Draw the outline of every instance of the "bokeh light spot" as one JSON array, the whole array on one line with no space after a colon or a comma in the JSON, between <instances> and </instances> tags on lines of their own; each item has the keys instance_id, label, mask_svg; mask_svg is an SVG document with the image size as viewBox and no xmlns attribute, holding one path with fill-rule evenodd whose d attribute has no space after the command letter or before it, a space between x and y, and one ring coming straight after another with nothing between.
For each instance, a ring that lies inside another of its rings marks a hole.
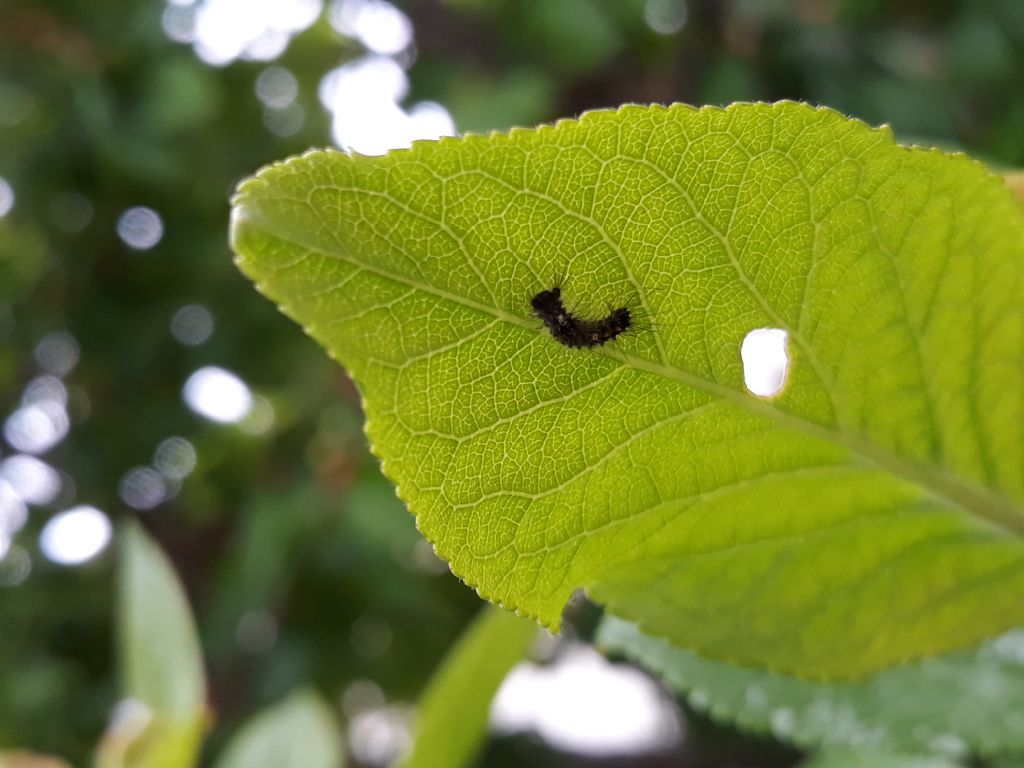
<instances>
[{"instance_id":1,"label":"bokeh light spot","mask_svg":"<svg viewBox=\"0 0 1024 768\"><path fill-rule=\"evenodd\" d=\"M53 401L45 401L20 407L11 414L4 423L3 434L8 443L17 450L26 453L36 454L43 453L59 443L67 434L70 426L67 412L61 404Z\"/></svg>"},{"instance_id":2,"label":"bokeh light spot","mask_svg":"<svg viewBox=\"0 0 1024 768\"><path fill-rule=\"evenodd\" d=\"M14 534L18 532L24 526L27 519L28 511L24 501L12 486L4 480L0 480L0 536L9 543Z\"/></svg>"},{"instance_id":3,"label":"bokeh light spot","mask_svg":"<svg viewBox=\"0 0 1024 768\"><path fill-rule=\"evenodd\" d=\"M298 95L298 83L294 75L287 68L275 65L266 68L260 73L255 82L255 91L257 96L266 107L280 110L292 104Z\"/></svg>"},{"instance_id":4,"label":"bokeh light spot","mask_svg":"<svg viewBox=\"0 0 1024 768\"><path fill-rule=\"evenodd\" d=\"M182 307L176 311L171 320L170 329L174 338L182 344L188 346L197 346L208 340L214 331L215 325L213 315L206 307L196 304L190 304Z\"/></svg>"},{"instance_id":5,"label":"bokeh light spot","mask_svg":"<svg viewBox=\"0 0 1024 768\"><path fill-rule=\"evenodd\" d=\"M29 504L38 506L48 504L58 497L62 484L60 473L48 464L33 456L19 454L4 459L0 465L0 478L8 484L20 498Z\"/></svg>"},{"instance_id":6,"label":"bokeh light spot","mask_svg":"<svg viewBox=\"0 0 1024 768\"><path fill-rule=\"evenodd\" d=\"M65 565L75 565L85 563L98 555L109 543L112 532L110 520L104 513L92 506L82 505L57 514L47 522L40 535L39 544L44 555L53 562Z\"/></svg>"},{"instance_id":7,"label":"bokeh light spot","mask_svg":"<svg viewBox=\"0 0 1024 768\"><path fill-rule=\"evenodd\" d=\"M0 535L0 587L14 587L23 583L30 576L32 560L28 552L20 546L9 546L4 553L3 537Z\"/></svg>"},{"instance_id":8,"label":"bokeh light spot","mask_svg":"<svg viewBox=\"0 0 1024 768\"><path fill-rule=\"evenodd\" d=\"M118 491L121 498L127 505L135 509L144 511L152 509L165 501L168 495L168 490L164 477L154 469L147 467L137 467L130 470L123 475L119 484Z\"/></svg>"},{"instance_id":9,"label":"bokeh light spot","mask_svg":"<svg viewBox=\"0 0 1024 768\"><path fill-rule=\"evenodd\" d=\"M663 35L669 35L677 33L683 29L687 20L688 12L685 0L647 0L644 10L644 20L653 31Z\"/></svg>"},{"instance_id":10,"label":"bokeh light spot","mask_svg":"<svg viewBox=\"0 0 1024 768\"><path fill-rule=\"evenodd\" d=\"M34 350L34 358L42 370L57 377L65 377L72 371L77 364L80 352L78 342L71 334L64 332L54 332L46 335L36 346Z\"/></svg>"},{"instance_id":11,"label":"bokeh light spot","mask_svg":"<svg viewBox=\"0 0 1024 768\"><path fill-rule=\"evenodd\" d=\"M207 0L196 7L191 29L183 14L181 19L174 19L173 33L183 40L191 38L196 55L210 65L223 66L238 58L253 60L272 60L281 55L287 47L292 36L313 24L322 12L322 0ZM165 15L164 27L169 37L170 21Z\"/></svg>"},{"instance_id":12,"label":"bokeh light spot","mask_svg":"<svg viewBox=\"0 0 1024 768\"><path fill-rule=\"evenodd\" d=\"M163 236L164 229L162 220L158 213L152 209L144 206L137 206L125 210L118 219L117 226L117 233L124 243L135 250L149 250L158 244Z\"/></svg>"},{"instance_id":13,"label":"bokeh light spot","mask_svg":"<svg viewBox=\"0 0 1024 768\"><path fill-rule=\"evenodd\" d=\"M267 433L273 426L275 419L275 412L272 404L267 398L258 395L253 397L251 406L249 411L240 423L239 427L244 433L252 435L261 435Z\"/></svg>"},{"instance_id":14,"label":"bokeh light spot","mask_svg":"<svg viewBox=\"0 0 1024 768\"><path fill-rule=\"evenodd\" d=\"M197 460L197 455L193 444L183 437L174 436L161 441L154 454L154 467L166 478L176 481L181 481L194 470Z\"/></svg>"},{"instance_id":15,"label":"bokeh light spot","mask_svg":"<svg viewBox=\"0 0 1024 768\"><path fill-rule=\"evenodd\" d=\"M13 189L7 180L0 176L0 218L5 217L12 209L15 202L15 197Z\"/></svg>"},{"instance_id":16,"label":"bokeh light spot","mask_svg":"<svg viewBox=\"0 0 1024 768\"><path fill-rule=\"evenodd\" d=\"M363 764L376 765L389 765L400 755L406 751L411 743L412 709L406 705L393 704L387 706L365 710L357 714L349 721L348 734L348 742L354 757Z\"/></svg>"},{"instance_id":17,"label":"bokeh light spot","mask_svg":"<svg viewBox=\"0 0 1024 768\"><path fill-rule=\"evenodd\" d=\"M394 55L402 52L411 44L413 36L413 27L408 17L393 4L384 0L336 0L332 3L329 13L330 23L338 32L350 38L356 39L372 52L384 55Z\"/></svg>"},{"instance_id":18,"label":"bokeh light spot","mask_svg":"<svg viewBox=\"0 0 1024 768\"><path fill-rule=\"evenodd\" d=\"M53 403L62 407L66 406L68 402L68 392L63 382L55 376L47 374L32 379L24 388L21 398L21 405L30 405L44 403Z\"/></svg>"},{"instance_id":19,"label":"bokeh light spot","mask_svg":"<svg viewBox=\"0 0 1024 768\"><path fill-rule=\"evenodd\" d=\"M223 423L238 423L246 417L252 405L252 395L247 385L236 375L220 367L210 366L195 371L187 380L183 389L183 396L186 403L194 412L212 421Z\"/></svg>"},{"instance_id":20,"label":"bokeh light spot","mask_svg":"<svg viewBox=\"0 0 1024 768\"><path fill-rule=\"evenodd\" d=\"M196 16L194 8L171 1L164 11L161 19L164 32L169 39L175 42L189 44L194 41L196 29Z\"/></svg>"},{"instance_id":21,"label":"bokeh light spot","mask_svg":"<svg viewBox=\"0 0 1024 768\"><path fill-rule=\"evenodd\" d=\"M370 680L355 680L345 688L342 694L342 708L349 720L359 713L367 710L381 708L385 703L385 696L380 686Z\"/></svg>"},{"instance_id":22,"label":"bokeh light spot","mask_svg":"<svg viewBox=\"0 0 1024 768\"><path fill-rule=\"evenodd\" d=\"M264 125L270 133L280 137L288 137L297 134L303 127L305 123L305 110L299 105L294 103L282 109L274 109L268 108L264 110L263 119Z\"/></svg>"}]
</instances>

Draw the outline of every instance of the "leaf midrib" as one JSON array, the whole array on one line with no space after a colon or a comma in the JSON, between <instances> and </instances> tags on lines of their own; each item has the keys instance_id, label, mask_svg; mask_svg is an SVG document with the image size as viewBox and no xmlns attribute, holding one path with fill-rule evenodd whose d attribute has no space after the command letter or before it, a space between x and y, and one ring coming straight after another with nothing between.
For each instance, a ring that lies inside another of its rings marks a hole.
<instances>
[{"instance_id":1,"label":"leaf midrib","mask_svg":"<svg viewBox=\"0 0 1024 768\"><path fill-rule=\"evenodd\" d=\"M891 474L953 504L999 530L1016 536L1024 534L1024 511L1006 497L928 464L913 461L883 449L858 435L835 430L776 408L769 399L763 399L677 368L628 355L624 351L606 347L596 347L588 353L603 355L638 370L688 386L715 396L750 413L767 418L784 427L843 448L872 463ZM276 234L271 219L260 215L256 209L245 204L246 191L241 191L235 199L232 213L231 236L233 251L239 253L237 232L247 225L313 254L348 263L364 271L471 309L532 332L542 332L527 318L449 291L365 263L350 254L339 254L310 243L301 233ZM294 316L290 306L281 302L282 309ZM240 256L236 260L240 268L246 259ZM293 268L301 259L284 268Z\"/></svg>"}]
</instances>

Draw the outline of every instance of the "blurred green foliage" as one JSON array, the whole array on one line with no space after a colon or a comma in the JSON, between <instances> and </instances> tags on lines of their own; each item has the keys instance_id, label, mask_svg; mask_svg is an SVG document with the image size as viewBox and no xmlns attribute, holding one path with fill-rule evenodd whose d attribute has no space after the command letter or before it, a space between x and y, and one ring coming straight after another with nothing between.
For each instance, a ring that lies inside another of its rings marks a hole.
<instances>
[{"instance_id":1,"label":"blurred green foliage","mask_svg":"<svg viewBox=\"0 0 1024 768\"><path fill-rule=\"evenodd\" d=\"M46 370L36 346L54 331L72 334L79 363L65 375L71 432L43 456L65 478L57 498L33 506L0 571L0 747L51 753L85 765L119 697L114 658L114 558L108 551L80 567L62 566L42 556L37 535L55 512L79 504L92 504L116 520L137 517L167 552L184 582L202 637L214 720L208 755L215 754L248 716L302 684L316 688L344 722L353 718L371 680L386 700L411 701L479 605L479 599L439 568L364 448L358 396L342 371L256 293L231 264L226 239L228 196L236 181L268 162L331 141L331 117L317 97L321 80L331 69L365 54L361 43L334 31L326 11L275 56L210 65L180 40L189 3L63 0L15 0L0 4L0 174L13 192L13 205L0 219L0 405L5 416L17 409L26 385ZM631 101L700 102L791 98L826 104L873 123L888 122L903 136L964 148L1005 167L1024 163L1024 3L1008 0L411 0L400 5L412 21L416 46L396 58L409 67L409 103L432 99L448 108L459 131L503 129ZM232 370L273 407L273 425L263 432L209 422L184 405L181 389L191 373L208 364ZM131 510L118 491L126 471L154 463L154 450L169 436L185 437L196 448L197 466L168 500L147 511ZM694 715L680 764L720 765L755 753L765 765L792 762L792 754L720 730ZM134 205L158 211L164 236L149 250L131 249L116 233L120 216ZM263 106L254 89L270 58L293 74L298 96L284 109ZM191 347L171 334L170 320L186 304L206 307L215 323L210 339ZM487 750L488 765L561 760L529 741Z\"/></svg>"}]
</instances>

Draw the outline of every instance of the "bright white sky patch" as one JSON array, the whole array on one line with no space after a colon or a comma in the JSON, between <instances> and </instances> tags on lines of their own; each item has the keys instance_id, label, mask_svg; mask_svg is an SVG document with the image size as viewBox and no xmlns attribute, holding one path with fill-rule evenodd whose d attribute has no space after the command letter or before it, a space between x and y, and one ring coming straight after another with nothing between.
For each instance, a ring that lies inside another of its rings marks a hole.
<instances>
[{"instance_id":1,"label":"bright white sky patch","mask_svg":"<svg viewBox=\"0 0 1024 768\"><path fill-rule=\"evenodd\" d=\"M331 5L329 15L331 25L340 33L348 37L356 39L372 52L384 55L394 55L402 52L412 43L413 29L409 18L393 4L384 0L334 0Z\"/></svg>"},{"instance_id":2,"label":"bright white sky patch","mask_svg":"<svg viewBox=\"0 0 1024 768\"><path fill-rule=\"evenodd\" d=\"M563 750L593 755L628 754L665 750L677 745L681 737L681 726L675 706L650 678L633 668L612 664L597 652L585 646L570 646L552 665L519 664L506 679L492 704L491 725L500 732L535 730L545 741Z\"/></svg>"},{"instance_id":3,"label":"bright white sky patch","mask_svg":"<svg viewBox=\"0 0 1024 768\"><path fill-rule=\"evenodd\" d=\"M66 565L77 565L88 561L100 553L109 543L112 531L110 521L104 513L92 506L78 506L60 513L49 520L40 534L39 545L44 555L53 562Z\"/></svg>"},{"instance_id":4,"label":"bright white sky patch","mask_svg":"<svg viewBox=\"0 0 1024 768\"><path fill-rule=\"evenodd\" d=\"M753 394L764 397L772 397L780 392L785 382L789 361L787 349L787 334L784 330L771 328L754 329L747 334L741 346L740 352L744 370L744 379L747 389Z\"/></svg>"},{"instance_id":5,"label":"bright white sky patch","mask_svg":"<svg viewBox=\"0 0 1024 768\"><path fill-rule=\"evenodd\" d=\"M210 420L222 423L237 423L244 419L252 406L252 395L247 385L236 375L222 368L210 366L202 368L194 372L184 384L183 396L186 403L193 411Z\"/></svg>"},{"instance_id":6,"label":"bright white sky patch","mask_svg":"<svg viewBox=\"0 0 1024 768\"><path fill-rule=\"evenodd\" d=\"M191 42L196 53L205 63L222 67L236 59L271 61L281 55L294 35L312 25L322 13L322 0L207 0L192 7L173 4L166 9L163 22L166 35L179 42Z\"/></svg>"},{"instance_id":7,"label":"bright white sky patch","mask_svg":"<svg viewBox=\"0 0 1024 768\"><path fill-rule=\"evenodd\" d=\"M321 102L328 110L335 111L354 108L353 104L377 100L393 104L403 99L408 92L408 79L403 68L391 58L379 56L363 56L328 72L321 80L318 91Z\"/></svg>"},{"instance_id":8,"label":"bright white sky patch","mask_svg":"<svg viewBox=\"0 0 1024 768\"><path fill-rule=\"evenodd\" d=\"M416 139L432 139L454 134L455 127L450 115L443 106L429 101L414 106L407 113L400 105L408 90L408 79L402 67L391 58L380 56L365 56L326 73L319 87L320 100L333 115L332 132L334 140L339 146L366 155L379 155L396 148L407 147Z\"/></svg>"},{"instance_id":9,"label":"bright white sky patch","mask_svg":"<svg viewBox=\"0 0 1024 768\"><path fill-rule=\"evenodd\" d=\"M456 134L453 120L447 109L437 102L425 101L413 105L408 111L408 116L410 124L410 134L413 139L435 139Z\"/></svg>"}]
</instances>

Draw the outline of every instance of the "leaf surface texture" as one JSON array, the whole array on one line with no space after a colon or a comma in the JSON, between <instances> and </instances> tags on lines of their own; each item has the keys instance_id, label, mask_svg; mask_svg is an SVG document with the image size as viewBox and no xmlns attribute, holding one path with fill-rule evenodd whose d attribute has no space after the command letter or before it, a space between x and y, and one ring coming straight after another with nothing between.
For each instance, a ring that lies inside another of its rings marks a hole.
<instances>
[{"instance_id":1,"label":"leaf surface texture","mask_svg":"<svg viewBox=\"0 0 1024 768\"><path fill-rule=\"evenodd\" d=\"M896 145L891 135L825 109L785 102L713 108L631 106L535 129L425 143L378 158L319 151L269 167L239 187L231 232L240 268L351 372L364 395L370 441L425 534L460 577L486 597L556 626L565 600L579 587L646 631L714 657L820 678L857 675L901 661L966 645L1024 621L1024 510L1024 221L1002 181L967 157ZM531 313L530 297L559 283L568 309L590 319L626 305L637 319L628 334L598 348L573 350L558 344ZM789 356L785 388L771 400L747 392L739 348L751 329L785 330Z\"/></svg>"}]
</instances>

